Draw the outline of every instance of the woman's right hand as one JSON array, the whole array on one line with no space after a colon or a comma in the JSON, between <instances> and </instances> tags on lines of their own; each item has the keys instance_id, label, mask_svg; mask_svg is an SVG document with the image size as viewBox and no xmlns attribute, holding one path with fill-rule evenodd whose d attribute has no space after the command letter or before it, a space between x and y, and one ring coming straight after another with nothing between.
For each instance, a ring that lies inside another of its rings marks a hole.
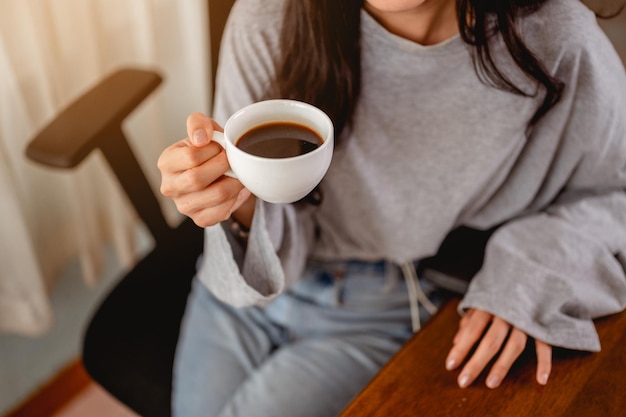
<instances>
[{"instance_id":1,"label":"woman's right hand","mask_svg":"<svg viewBox=\"0 0 626 417\"><path fill-rule=\"evenodd\" d=\"M158 159L158 166L162 177L160 190L163 195L173 200L179 212L189 217L200 227L206 227L214 225L229 218L236 211L235 216L240 223L249 226L251 222L255 199L247 189L236 179L223 175L230 167L224 150L218 143L211 140L214 130L222 131L221 127L212 119L200 113L192 113L187 120L187 137L165 149Z\"/></svg>"}]
</instances>

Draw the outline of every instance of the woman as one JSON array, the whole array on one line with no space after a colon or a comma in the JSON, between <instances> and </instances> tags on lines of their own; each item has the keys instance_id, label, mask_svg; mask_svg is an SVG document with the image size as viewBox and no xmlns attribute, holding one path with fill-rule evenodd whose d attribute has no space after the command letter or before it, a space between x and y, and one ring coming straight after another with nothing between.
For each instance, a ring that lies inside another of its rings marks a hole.
<instances>
[{"instance_id":1,"label":"woman","mask_svg":"<svg viewBox=\"0 0 626 417\"><path fill-rule=\"evenodd\" d=\"M187 119L188 137L166 149L159 160L163 194L173 199L181 212L206 229L205 249L186 312L175 363L174 414L180 416L335 416L410 336L411 324L427 318L428 301L422 297L422 315L412 314L414 271L418 261L434 254L445 236L459 225L484 230L498 227L487 244L483 266L473 279L459 307L463 316L444 368L459 369L458 385L466 388L485 370L487 387L497 388L529 339L537 354L537 383L546 384L550 374L552 346L594 351L601 347L591 319L623 310L626 304L626 100L626 79L621 61L596 23L594 14L576 0L499 1L465 0L238 0L231 13L222 45L214 119L195 113ZM332 163L316 194L322 200L285 205L266 203L252 196L237 180L222 175L229 167L223 151L209 139L231 114L245 105L269 97L286 97L310 102L328 112L335 124L339 140ZM444 292L423 278L424 289L436 304Z\"/></svg>"}]
</instances>

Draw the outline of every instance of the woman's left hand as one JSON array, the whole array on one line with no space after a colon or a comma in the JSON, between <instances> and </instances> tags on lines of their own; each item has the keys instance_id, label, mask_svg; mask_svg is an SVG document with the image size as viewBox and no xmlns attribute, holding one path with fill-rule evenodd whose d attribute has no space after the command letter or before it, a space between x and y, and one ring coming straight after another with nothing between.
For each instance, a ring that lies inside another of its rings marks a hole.
<instances>
[{"instance_id":1,"label":"woman's left hand","mask_svg":"<svg viewBox=\"0 0 626 417\"><path fill-rule=\"evenodd\" d=\"M528 339L527 334L500 318L483 310L471 309L460 321L459 329L454 337L453 346L446 359L446 369L451 370L456 369L467 357L473 347L479 342L477 348L467 361L460 373L457 381L461 389L469 386L485 368L492 359L500 352L492 367L486 379L486 385L490 388L495 388L499 386L515 361L524 350ZM552 358L552 347L541 341L535 340L537 363L536 379L539 384L546 385L551 370Z\"/></svg>"}]
</instances>

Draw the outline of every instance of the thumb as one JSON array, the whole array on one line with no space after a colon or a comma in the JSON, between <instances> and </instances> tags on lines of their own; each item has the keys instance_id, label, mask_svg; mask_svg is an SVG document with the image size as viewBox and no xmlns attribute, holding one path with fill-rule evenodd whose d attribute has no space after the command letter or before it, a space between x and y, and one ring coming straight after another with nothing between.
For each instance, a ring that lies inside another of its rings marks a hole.
<instances>
[{"instance_id":1,"label":"thumb","mask_svg":"<svg viewBox=\"0 0 626 417\"><path fill-rule=\"evenodd\" d=\"M206 145L209 141L208 136L204 129L196 129L192 134L190 138L191 142L194 146L199 147Z\"/></svg>"},{"instance_id":2,"label":"thumb","mask_svg":"<svg viewBox=\"0 0 626 417\"><path fill-rule=\"evenodd\" d=\"M222 130L220 126L212 119L201 113L197 112L190 115L187 119L186 125L188 142L195 147L202 147L210 143L214 130Z\"/></svg>"}]
</instances>

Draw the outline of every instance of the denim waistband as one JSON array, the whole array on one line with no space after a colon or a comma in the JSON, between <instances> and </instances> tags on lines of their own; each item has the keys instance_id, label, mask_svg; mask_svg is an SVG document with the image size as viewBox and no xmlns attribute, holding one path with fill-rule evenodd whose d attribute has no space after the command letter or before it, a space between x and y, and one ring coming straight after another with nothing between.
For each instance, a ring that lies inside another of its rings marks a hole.
<instances>
[{"instance_id":1,"label":"denim waistband","mask_svg":"<svg viewBox=\"0 0 626 417\"><path fill-rule=\"evenodd\" d=\"M353 285L363 287L364 281L370 282L376 291L390 295L394 293L408 291L408 300L410 304L413 327L415 331L419 330L421 321L419 310L420 303L431 315L438 309L428 298L420 284L420 279L417 275L418 262L407 262L401 265L386 260L368 261L359 260L323 261L316 260L311 262L307 269L307 275L319 285L334 287L334 304L343 304L345 290Z\"/></svg>"},{"instance_id":2,"label":"denim waistband","mask_svg":"<svg viewBox=\"0 0 626 417\"><path fill-rule=\"evenodd\" d=\"M319 269L331 271L342 271L346 274L352 273L367 272L374 274L378 273L383 274L391 268L400 269L400 266L390 261L384 260L372 260L374 261L351 259L349 260L311 260L308 265L308 268ZM417 268L419 262L416 261L412 263Z\"/></svg>"}]
</instances>

